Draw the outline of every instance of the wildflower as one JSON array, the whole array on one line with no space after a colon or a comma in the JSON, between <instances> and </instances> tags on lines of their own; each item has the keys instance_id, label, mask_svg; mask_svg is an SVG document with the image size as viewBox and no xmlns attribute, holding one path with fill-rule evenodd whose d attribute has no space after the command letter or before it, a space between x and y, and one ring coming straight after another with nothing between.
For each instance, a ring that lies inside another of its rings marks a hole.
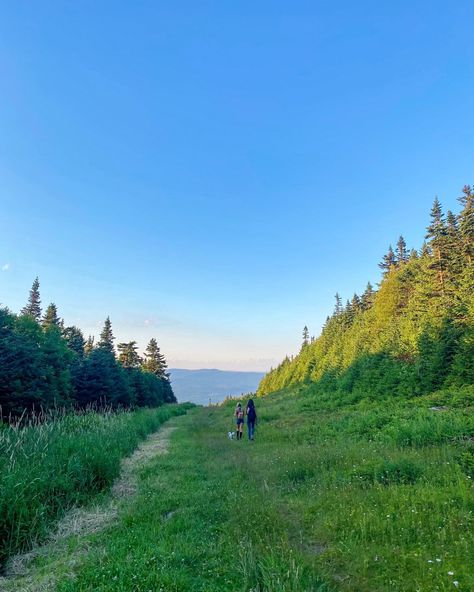
<instances>
[{"instance_id":1,"label":"wildflower","mask_svg":"<svg viewBox=\"0 0 474 592\"><path fill-rule=\"evenodd\" d=\"M457 581L453 581L454 586L457 587L459 586L459 582Z\"/></svg>"},{"instance_id":2,"label":"wildflower","mask_svg":"<svg viewBox=\"0 0 474 592\"><path fill-rule=\"evenodd\" d=\"M433 560L428 560L428 563L433 563Z\"/></svg>"},{"instance_id":3,"label":"wildflower","mask_svg":"<svg viewBox=\"0 0 474 592\"><path fill-rule=\"evenodd\" d=\"M454 576L454 572L452 571L448 571L448 575L452 576L453 574Z\"/></svg>"},{"instance_id":4,"label":"wildflower","mask_svg":"<svg viewBox=\"0 0 474 592\"><path fill-rule=\"evenodd\" d=\"M437 563L441 562L441 559L440 558L436 558L436 562L439 562Z\"/></svg>"}]
</instances>

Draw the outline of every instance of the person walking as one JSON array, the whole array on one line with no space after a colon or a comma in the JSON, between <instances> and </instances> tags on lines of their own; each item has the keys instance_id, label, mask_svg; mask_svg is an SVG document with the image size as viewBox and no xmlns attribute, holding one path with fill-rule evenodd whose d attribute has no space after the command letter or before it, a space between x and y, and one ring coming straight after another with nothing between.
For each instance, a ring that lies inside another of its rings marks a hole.
<instances>
[{"instance_id":1,"label":"person walking","mask_svg":"<svg viewBox=\"0 0 474 592\"><path fill-rule=\"evenodd\" d=\"M248 436L249 440L254 440L255 422L256 424L257 417L254 403L252 399L250 399L247 404L246 412L247 418Z\"/></svg>"},{"instance_id":2,"label":"person walking","mask_svg":"<svg viewBox=\"0 0 474 592\"><path fill-rule=\"evenodd\" d=\"M236 435L238 440L242 439L243 435L244 413L241 403L239 402L236 407L235 412L236 421L237 429Z\"/></svg>"}]
</instances>

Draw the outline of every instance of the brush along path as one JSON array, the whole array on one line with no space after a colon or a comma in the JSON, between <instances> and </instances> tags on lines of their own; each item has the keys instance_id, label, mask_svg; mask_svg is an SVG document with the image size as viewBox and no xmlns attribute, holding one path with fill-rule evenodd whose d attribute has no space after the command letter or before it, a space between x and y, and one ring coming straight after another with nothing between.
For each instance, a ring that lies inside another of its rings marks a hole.
<instances>
[{"instance_id":1,"label":"brush along path","mask_svg":"<svg viewBox=\"0 0 474 592\"><path fill-rule=\"evenodd\" d=\"M137 448L133 454L122 461L120 477L114 483L109 501L89 508L75 508L67 513L58 525L47 544L36 547L29 552L12 557L7 564L4 577L0 577L0 592L41 592L56 589L56 580L62 572L70 572L81 563L90 547L90 536L99 534L116 521L122 508L137 492L137 475L139 470L154 457L167 453L171 434L176 426L169 422L157 432L152 434Z\"/></svg>"}]
</instances>

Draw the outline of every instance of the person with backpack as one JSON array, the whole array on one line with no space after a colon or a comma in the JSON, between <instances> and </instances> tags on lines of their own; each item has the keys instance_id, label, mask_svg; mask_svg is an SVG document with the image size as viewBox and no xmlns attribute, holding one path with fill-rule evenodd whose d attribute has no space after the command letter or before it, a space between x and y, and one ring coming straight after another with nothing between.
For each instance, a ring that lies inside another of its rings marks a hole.
<instances>
[{"instance_id":1,"label":"person with backpack","mask_svg":"<svg viewBox=\"0 0 474 592\"><path fill-rule=\"evenodd\" d=\"M237 429L236 434L237 440L238 440L242 439L243 435L244 413L241 403L239 402L236 407L235 412L236 421Z\"/></svg>"},{"instance_id":2,"label":"person with backpack","mask_svg":"<svg viewBox=\"0 0 474 592\"><path fill-rule=\"evenodd\" d=\"M255 422L256 424L257 417L254 403L252 399L250 399L247 404L246 412L247 418L248 436L249 440L254 440Z\"/></svg>"}]
</instances>

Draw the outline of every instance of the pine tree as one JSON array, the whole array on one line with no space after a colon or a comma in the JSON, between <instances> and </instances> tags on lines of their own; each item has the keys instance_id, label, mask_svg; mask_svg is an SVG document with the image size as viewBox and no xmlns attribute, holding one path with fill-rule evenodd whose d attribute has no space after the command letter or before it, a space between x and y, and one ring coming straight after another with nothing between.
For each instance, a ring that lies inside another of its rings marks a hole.
<instances>
[{"instance_id":1,"label":"pine tree","mask_svg":"<svg viewBox=\"0 0 474 592\"><path fill-rule=\"evenodd\" d=\"M119 352L119 361L124 368L139 368L141 364L142 360L138 352L138 347L135 341L130 341L132 342L118 344L117 348Z\"/></svg>"},{"instance_id":2,"label":"pine tree","mask_svg":"<svg viewBox=\"0 0 474 592\"><path fill-rule=\"evenodd\" d=\"M169 376L166 371L167 369L167 364L164 355L160 353L160 349L158 346L156 339L152 338L148 344L144 355L145 359L141 367L146 371L152 373L156 376L165 380L169 380Z\"/></svg>"},{"instance_id":3,"label":"pine tree","mask_svg":"<svg viewBox=\"0 0 474 592\"><path fill-rule=\"evenodd\" d=\"M397 261L391 244L389 247L387 254L383 256L382 262L378 263L379 268L383 270L384 276L396 265Z\"/></svg>"},{"instance_id":4,"label":"pine tree","mask_svg":"<svg viewBox=\"0 0 474 592\"><path fill-rule=\"evenodd\" d=\"M29 315L33 317L36 321L39 321L41 316L41 303L39 289L40 284L37 276L33 283L32 287L30 291L28 302L21 312L22 315Z\"/></svg>"},{"instance_id":5,"label":"pine tree","mask_svg":"<svg viewBox=\"0 0 474 592\"><path fill-rule=\"evenodd\" d=\"M396 261L398 265L400 265L404 263L408 260L408 255L406 243L402 235L401 234L397 242L396 253Z\"/></svg>"},{"instance_id":6,"label":"pine tree","mask_svg":"<svg viewBox=\"0 0 474 592\"><path fill-rule=\"evenodd\" d=\"M113 335L110 318L107 317L104 324L104 327L100 335L100 339L98 343L98 348L108 351L114 354L114 347L113 342L115 338Z\"/></svg>"},{"instance_id":7,"label":"pine tree","mask_svg":"<svg viewBox=\"0 0 474 592\"><path fill-rule=\"evenodd\" d=\"M309 343L309 331L307 326L305 325L303 329L302 338L303 336L302 348L306 347Z\"/></svg>"},{"instance_id":8,"label":"pine tree","mask_svg":"<svg viewBox=\"0 0 474 592\"><path fill-rule=\"evenodd\" d=\"M52 302L47 308L42 320L42 324L45 329L52 326L61 327L62 322L58 315L56 305Z\"/></svg>"}]
</instances>

